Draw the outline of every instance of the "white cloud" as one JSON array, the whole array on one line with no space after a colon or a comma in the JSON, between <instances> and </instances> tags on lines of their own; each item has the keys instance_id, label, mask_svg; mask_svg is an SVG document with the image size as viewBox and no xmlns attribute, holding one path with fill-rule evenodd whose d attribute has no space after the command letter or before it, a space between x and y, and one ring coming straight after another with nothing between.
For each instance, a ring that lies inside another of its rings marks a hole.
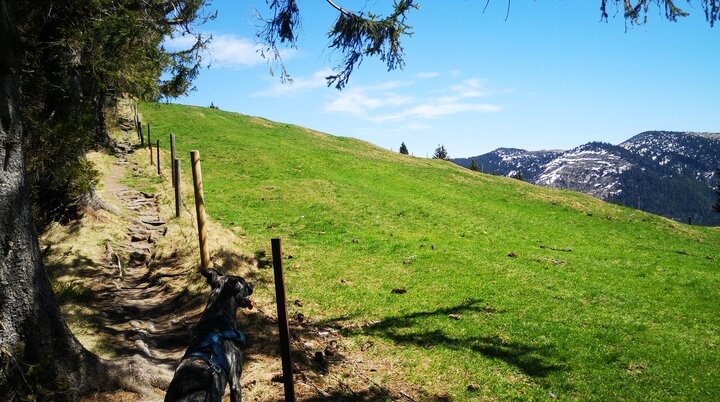
<instances>
[{"instance_id":1,"label":"white cloud","mask_svg":"<svg viewBox=\"0 0 720 402\"><path fill-rule=\"evenodd\" d=\"M491 95L491 91L488 90L485 84L476 78L472 78L464 81L459 85L455 85L451 87L456 92L459 97L464 98L479 97Z\"/></svg>"},{"instance_id":2,"label":"white cloud","mask_svg":"<svg viewBox=\"0 0 720 402\"><path fill-rule=\"evenodd\" d=\"M417 131L424 130L428 130L433 128L433 126L425 124L423 124L415 122L411 122L403 126L403 128L402 132L404 132L408 130Z\"/></svg>"},{"instance_id":3,"label":"white cloud","mask_svg":"<svg viewBox=\"0 0 720 402\"><path fill-rule=\"evenodd\" d=\"M426 91L423 96L413 96L401 94L410 91L417 93L419 85L415 85L411 88L404 88L419 83L412 81L406 82L390 81L370 86L354 87L338 94L324 106L326 111L337 113L345 113L377 122L402 122L407 120L434 119L448 115L471 112L480 113L491 113L500 111L502 107L489 103L479 103L470 101L471 99L490 96L494 93L488 89L483 81L476 78L470 78L451 85L440 91Z\"/></svg>"},{"instance_id":4,"label":"white cloud","mask_svg":"<svg viewBox=\"0 0 720 402\"><path fill-rule=\"evenodd\" d=\"M413 107L396 113L392 113L373 117L372 120L377 121L400 121L412 118L428 119L432 119L447 115L455 114L465 112L472 112L487 113L498 112L502 110L499 106L491 104L478 104L468 103L446 102L442 102L427 103L419 105Z\"/></svg>"},{"instance_id":5,"label":"white cloud","mask_svg":"<svg viewBox=\"0 0 720 402\"><path fill-rule=\"evenodd\" d=\"M423 129L428 128L416 120L429 120L460 113L493 113L503 110L500 106L487 102L473 102L474 99L497 94L488 89L484 81L474 78L459 80L450 83L442 90L428 90L422 80L418 81L420 76L430 78L439 76L439 74L431 72L415 75L415 80L400 81L396 80L361 86L354 85L342 91L326 91L321 95L316 90L327 86L325 77L332 74L332 69L323 69L307 77L294 77L294 82L285 84L277 83L264 90L254 93L253 96L266 97L294 96L301 93L305 96L321 96L327 99L322 107L325 112L341 115L348 115L374 122L401 122L405 124L416 124L413 129Z\"/></svg>"},{"instance_id":6,"label":"white cloud","mask_svg":"<svg viewBox=\"0 0 720 402\"><path fill-rule=\"evenodd\" d=\"M458 84L450 86L450 94L437 98L437 101L447 103L453 103L464 99L486 97L494 94L493 91L489 90L482 81L476 78L470 78L472 79L465 80Z\"/></svg>"},{"instance_id":7,"label":"white cloud","mask_svg":"<svg viewBox=\"0 0 720 402\"><path fill-rule=\"evenodd\" d=\"M311 77L292 77L292 82L282 83L278 82L269 88L253 93L252 96L263 97L270 97L289 96L304 91L326 87L327 85L326 77L332 74L332 70L328 69L324 69L316 72Z\"/></svg>"},{"instance_id":8,"label":"white cloud","mask_svg":"<svg viewBox=\"0 0 720 402\"><path fill-rule=\"evenodd\" d=\"M368 111L384 107L395 107L404 105L412 102L415 98L408 96L404 96L389 92L383 92L375 96L371 96L366 94L378 88L395 88L394 84L389 83L380 85L372 87L358 87L338 93L335 98L324 106L326 111L335 112L343 112L358 116L367 116Z\"/></svg>"},{"instance_id":9,"label":"white cloud","mask_svg":"<svg viewBox=\"0 0 720 402\"><path fill-rule=\"evenodd\" d=\"M178 34L171 38L167 36L163 42L163 46L168 49L175 51L189 48L195 44L196 40L195 36L189 35L182 35Z\"/></svg>"},{"instance_id":10,"label":"white cloud","mask_svg":"<svg viewBox=\"0 0 720 402\"><path fill-rule=\"evenodd\" d=\"M233 35L223 34L221 35L214 35L208 50L210 56L211 62L214 67L223 67L227 68L248 67L266 63L264 58L259 53L261 46L247 39L237 37Z\"/></svg>"},{"instance_id":11,"label":"white cloud","mask_svg":"<svg viewBox=\"0 0 720 402\"><path fill-rule=\"evenodd\" d=\"M413 81L398 81L387 81L372 85L357 87L364 90L387 90L394 89L413 84Z\"/></svg>"},{"instance_id":12,"label":"white cloud","mask_svg":"<svg viewBox=\"0 0 720 402\"><path fill-rule=\"evenodd\" d=\"M203 56L214 68L243 68L256 66L266 63L266 59L264 59L260 53L262 46L251 40L230 34L214 34ZM171 50L176 50L187 49L195 44L196 38L191 35L176 34L173 38L167 37L164 41L164 46ZM281 50L281 57L286 60L292 57L294 52L290 50ZM207 33L203 35L211 35Z\"/></svg>"},{"instance_id":13,"label":"white cloud","mask_svg":"<svg viewBox=\"0 0 720 402\"><path fill-rule=\"evenodd\" d=\"M437 72L421 72L423 73L419 73L415 74L415 77L419 79L427 79L434 78L439 76L439 73Z\"/></svg>"}]
</instances>

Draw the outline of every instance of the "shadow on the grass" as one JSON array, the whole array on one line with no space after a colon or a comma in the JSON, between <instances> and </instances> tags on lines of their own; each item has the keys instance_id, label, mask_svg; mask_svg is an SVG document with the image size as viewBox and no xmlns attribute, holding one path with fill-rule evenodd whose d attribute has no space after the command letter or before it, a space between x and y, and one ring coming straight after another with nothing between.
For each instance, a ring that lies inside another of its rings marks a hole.
<instances>
[{"instance_id":1,"label":"shadow on the grass","mask_svg":"<svg viewBox=\"0 0 720 402\"><path fill-rule=\"evenodd\" d=\"M472 313L495 314L501 312L486 305L481 300L469 299L455 306L438 308L434 310L415 312L403 315L389 317L362 327L342 329L345 335L361 334L375 336L389 340L398 345L408 345L425 348L432 347L439 347L457 350L467 350L478 353L487 358L500 360L515 367L527 375L538 378L543 378L554 372L563 371L567 368L553 361L554 352L551 346L539 346L526 344L518 342L508 342L496 336L484 336L454 337L439 329L427 330L422 321L427 319ZM335 321L346 321L349 317L343 317ZM326 321L327 326L334 324L333 320Z\"/></svg>"}]
</instances>

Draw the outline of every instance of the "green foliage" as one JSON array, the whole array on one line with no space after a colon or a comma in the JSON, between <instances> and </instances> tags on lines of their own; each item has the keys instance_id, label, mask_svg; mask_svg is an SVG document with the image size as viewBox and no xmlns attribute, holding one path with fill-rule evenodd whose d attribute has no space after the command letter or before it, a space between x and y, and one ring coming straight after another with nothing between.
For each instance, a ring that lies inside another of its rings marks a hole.
<instances>
[{"instance_id":1,"label":"green foliage","mask_svg":"<svg viewBox=\"0 0 720 402\"><path fill-rule=\"evenodd\" d=\"M85 158L85 152L93 144L91 112L72 114L77 117L73 120L48 118L42 119L43 113L29 106L25 111L25 123L26 135L25 142L26 155L25 159L28 183L31 195L33 215L36 227L40 228L52 221L72 218L77 214L80 200L98 182L98 173ZM32 107L38 103L30 103Z\"/></svg>"},{"instance_id":2,"label":"green foliage","mask_svg":"<svg viewBox=\"0 0 720 402\"><path fill-rule=\"evenodd\" d=\"M274 14L272 18L264 19L265 27L256 34L265 44L261 51L261 55L265 58L278 65L281 71L280 76L282 82L287 82L292 81L284 65L280 52L278 48L278 44L287 43L291 48L296 48L296 35L295 31L299 29L300 21L299 9L295 0L267 0L268 6Z\"/></svg>"},{"instance_id":3,"label":"green foliage","mask_svg":"<svg viewBox=\"0 0 720 402\"><path fill-rule=\"evenodd\" d=\"M406 13L411 9L417 9L418 5L412 0L396 0L393 13L383 19L372 13L366 15L353 13L339 7L340 14L328 35L331 40L329 47L342 52L344 59L342 64L337 67L338 73L327 77L328 85L335 85L336 89L341 89L346 85L355 66L359 66L365 56L377 56L384 62L389 70L404 67L403 48L400 41L403 35L412 35L411 27L405 23Z\"/></svg>"},{"instance_id":4,"label":"green foliage","mask_svg":"<svg viewBox=\"0 0 720 402\"><path fill-rule=\"evenodd\" d=\"M160 46L165 37L175 34L178 28L193 36L193 24L212 18L201 14L205 0L182 0L147 2L132 0L107 1L95 0L71 0L60 2L49 0L38 0L30 2L17 2L16 15L20 42L21 66L23 72L21 107L26 153L26 164L33 201L34 216L38 225L73 214L80 200L95 184L98 176L83 158L87 150L98 145L107 146L111 141L107 133L105 110L121 95L150 99L182 95L191 90L191 83L197 74L201 63L200 52L207 43L206 39L197 34L195 43L190 49L170 53Z\"/></svg>"},{"instance_id":5,"label":"green foliage","mask_svg":"<svg viewBox=\"0 0 720 402\"><path fill-rule=\"evenodd\" d=\"M439 145L435 150L433 155L432 158L435 159L448 160L450 159L444 145Z\"/></svg>"},{"instance_id":6,"label":"green foliage","mask_svg":"<svg viewBox=\"0 0 720 402\"><path fill-rule=\"evenodd\" d=\"M290 125L205 108L143 104L140 109L158 133L176 132L179 154L201 149L206 207L211 217L245 235L247 255L269 253L269 238L281 237L286 255L286 283L290 300L302 300L303 307L291 307L290 315L300 312L320 325L343 328L349 349L372 343L366 356L388 362L422 390L457 401L482 400L546 400L551 393L561 400L719 400L720 327L718 322L720 277L720 230L686 225L632 209L612 205L578 193L531 186L506 178L474 173L454 165L425 158L408 158L353 139L329 136ZM272 288L257 286L256 292L272 297ZM470 382L483 385L476 391L467 391ZM271 279L272 272L261 268L257 273ZM181 171L190 172L186 157ZM396 288L406 289L404 294L391 293Z\"/></svg>"},{"instance_id":7,"label":"green foliage","mask_svg":"<svg viewBox=\"0 0 720 402\"><path fill-rule=\"evenodd\" d=\"M400 154L408 155L409 153L409 151L405 143L403 142L402 141L399 151Z\"/></svg>"},{"instance_id":8,"label":"green foliage","mask_svg":"<svg viewBox=\"0 0 720 402\"><path fill-rule=\"evenodd\" d=\"M663 10L666 18L671 21L676 21L678 17L684 17L690 14L676 5L677 0L636 0L634 5L631 0L601 0L601 14L603 19L607 20L608 16L608 5L614 5L618 11L622 11L625 19L629 21L633 24L643 24L647 22L647 16L651 6L655 5ZM712 27L720 18L720 1L714 0L698 0L705 13L706 19ZM687 0L688 5L692 6L693 0Z\"/></svg>"},{"instance_id":9,"label":"green foliage","mask_svg":"<svg viewBox=\"0 0 720 402\"><path fill-rule=\"evenodd\" d=\"M475 159L472 159L470 165L469 169L473 171L479 171L479 169L477 163Z\"/></svg>"},{"instance_id":10,"label":"green foliage","mask_svg":"<svg viewBox=\"0 0 720 402\"><path fill-rule=\"evenodd\" d=\"M693 224L712 225L720 225L720 217L708 211L708 206L713 204L714 196L713 191L704 183L699 182L690 177L679 175L672 177L665 177L655 171L634 167L624 172L624 191L614 197L614 201L630 207L637 208L639 196L642 210L669 217L682 222L687 222L688 216L692 218ZM663 197L651 196L641 190L652 188L655 194L663 194Z\"/></svg>"},{"instance_id":11,"label":"green foliage","mask_svg":"<svg viewBox=\"0 0 720 402\"><path fill-rule=\"evenodd\" d=\"M404 67L404 51L400 41L403 35L412 35L411 28L405 21L408 11L419 8L414 0L398 0L394 3L392 13L384 18L374 13L352 12L337 5L332 1L326 1L339 12L338 18L328 33L330 40L329 48L336 50L342 55L343 61L336 69L336 73L327 77L328 86L333 85L339 90L346 86L355 67L361 64L365 56L377 57L386 64L388 71ZM287 43L292 47L296 46L296 31L300 23L299 9L295 0L266 0L274 16L264 20L266 26L257 34L265 44L262 52L263 56L278 64L281 70L281 80L288 80L289 76L283 64L277 44Z\"/></svg>"},{"instance_id":12,"label":"green foliage","mask_svg":"<svg viewBox=\"0 0 720 402\"><path fill-rule=\"evenodd\" d=\"M79 304L92 302L93 296L92 290L85 286L75 283L69 283L56 281L52 283L53 292L57 301L60 305L67 303L75 303Z\"/></svg>"}]
</instances>

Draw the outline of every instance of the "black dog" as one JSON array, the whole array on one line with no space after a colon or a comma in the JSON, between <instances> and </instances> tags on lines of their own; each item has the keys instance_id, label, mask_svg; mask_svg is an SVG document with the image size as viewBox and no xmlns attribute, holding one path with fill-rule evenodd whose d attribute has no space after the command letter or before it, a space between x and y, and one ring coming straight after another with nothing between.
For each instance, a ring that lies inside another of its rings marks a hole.
<instances>
[{"instance_id":1,"label":"black dog","mask_svg":"<svg viewBox=\"0 0 720 402\"><path fill-rule=\"evenodd\" d=\"M240 348L245 342L245 335L237 329L236 312L239 307L252 308L252 302L247 298L253 293L253 286L241 277L221 274L213 269L208 270L200 268L201 273L213 290L200 320L194 329L194 335L186 352L176 370L165 396L165 402L181 401L216 402L221 401L227 383L229 382L231 402L241 402L241 389L240 378L242 367L242 356Z\"/></svg>"}]
</instances>

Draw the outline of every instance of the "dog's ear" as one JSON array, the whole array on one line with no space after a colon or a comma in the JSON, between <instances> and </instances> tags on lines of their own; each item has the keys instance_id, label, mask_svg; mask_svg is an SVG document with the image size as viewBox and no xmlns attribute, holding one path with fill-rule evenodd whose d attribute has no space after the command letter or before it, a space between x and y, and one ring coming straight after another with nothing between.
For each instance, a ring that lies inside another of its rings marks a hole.
<instances>
[{"instance_id":1,"label":"dog's ear","mask_svg":"<svg viewBox=\"0 0 720 402\"><path fill-rule=\"evenodd\" d=\"M243 295L243 297L245 297L250 296L253 292L254 287L252 283L247 282L243 280L243 281L238 283L238 293Z\"/></svg>"},{"instance_id":2,"label":"dog's ear","mask_svg":"<svg viewBox=\"0 0 720 402\"><path fill-rule=\"evenodd\" d=\"M210 286L214 288L218 282L218 280L222 275L214 269L206 269L200 266L199 270L201 274L201 275L205 277L207 282Z\"/></svg>"}]
</instances>

